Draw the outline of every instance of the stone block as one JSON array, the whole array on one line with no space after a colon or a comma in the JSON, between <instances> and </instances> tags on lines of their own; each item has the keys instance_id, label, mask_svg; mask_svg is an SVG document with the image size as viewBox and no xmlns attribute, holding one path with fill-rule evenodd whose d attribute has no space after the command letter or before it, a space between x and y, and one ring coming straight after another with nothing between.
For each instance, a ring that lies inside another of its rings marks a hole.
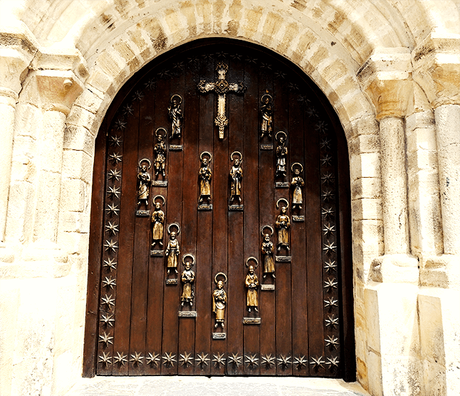
<instances>
[{"instance_id":1,"label":"stone block","mask_svg":"<svg viewBox=\"0 0 460 396\"><path fill-rule=\"evenodd\" d=\"M101 118L101 114L95 114L79 106L73 105L71 111L67 119L67 123L74 125L83 126L87 128L87 129L91 131L91 126L96 122L100 123Z\"/></svg>"},{"instance_id":2,"label":"stone block","mask_svg":"<svg viewBox=\"0 0 460 396\"><path fill-rule=\"evenodd\" d=\"M64 133L64 142L63 146L64 150L80 150L92 157L94 153L95 141L95 136L87 129L81 126L67 125L66 129Z\"/></svg>"},{"instance_id":3,"label":"stone block","mask_svg":"<svg viewBox=\"0 0 460 396\"><path fill-rule=\"evenodd\" d=\"M351 199L354 200L367 198L372 199L381 199L381 178L359 178L351 181Z\"/></svg>"},{"instance_id":4,"label":"stone block","mask_svg":"<svg viewBox=\"0 0 460 396\"><path fill-rule=\"evenodd\" d=\"M367 134L365 135L358 135L353 138L348 140L348 146L350 155L357 155L365 153L376 153L380 152L380 141L378 135L373 135Z\"/></svg>"},{"instance_id":5,"label":"stone block","mask_svg":"<svg viewBox=\"0 0 460 396\"><path fill-rule=\"evenodd\" d=\"M62 180L61 194L60 205L60 210L63 212L69 211L72 212L84 212L89 205L88 198L88 184L80 179L70 179L66 178Z\"/></svg>"},{"instance_id":6,"label":"stone block","mask_svg":"<svg viewBox=\"0 0 460 396\"><path fill-rule=\"evenodd\" d=\"M88 85L95 88L101 92L107 92L111 87L114 82L114 77L107 74L99 67L95 66L91 71L91 73L86 83Z\"/></svg>"},{"instance_id":7,"label":"stone block","mask_svg":"<svg viewBox=\"0 0 460 396\"><path fill-rule=\"evenodd\" d=\"M381 199L376 199L364 198L366 199L352 200L352 208L353 220L382 220L382 208Z\"/></svg>"},{"instance_id":8,"label":"stone block","mask_svg":"<svg viewBox=\"0 0 460 396\"><path fill-rule=\"evenodd\" d=\"M87 110L92 113L96 113L101 107L102 102L104 101L105 95L96 89L92 89L86 88L80 95L76 100L74 104L83 108Z\"/></svg>"},{"instance_id":9,"label":"stone block","mask_svg":"<svg viewBox=\"0 0 460 396\"><path fill-rule=\"evenodd\" d=\"M71 178L80 179L87 183L88 185L92 185L93 158L89 155L83 151L71 150L64 150L63 155L63 159L62 174L63 178Z\"/></svg>"},{"instance_id":10,"label":"stone block","mask_svg":"<svg viewBox=\"0 0 460 396\"><path fill-rule=\"evenodd\" d=\"M404 254L388 254L374 259L371 267L370 278L376 282L386 282L414 284L418 284L419 278L419 263L417 259Z\"/></svg>"},{"instance_id":11,"label":"stone block","mask_svg":"<svg viewBox=\"0 0 460 396\"><path fill-rule=\"evenodd\" d=\"M62 246L69 255L77 254L82 255L86 255L88 251L89 245L89 234L76 232L60 232L58 241L60 246Z\"/></svg>"},{"instance_id":12,"label":"stone block","mask_svg":"<svg viewBox=\"0 0 460 396\"><path fill-rule=\"evenodd\" d=\"M359 178L366 177L380 178L380 157L378 153L365 153L367 154L350 155L350 174L351 180L355 180Z\"/></svg>"}]
</instances>

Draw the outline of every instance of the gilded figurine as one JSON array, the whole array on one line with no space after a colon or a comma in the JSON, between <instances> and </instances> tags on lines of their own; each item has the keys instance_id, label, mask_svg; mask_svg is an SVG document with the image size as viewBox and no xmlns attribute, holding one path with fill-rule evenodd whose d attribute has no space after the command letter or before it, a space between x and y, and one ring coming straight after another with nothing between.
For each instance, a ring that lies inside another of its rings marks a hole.
<instances>
[{"instance_id":1,"label":"gilded figurine","mask_svg":"<svg viewBox=\"0 0 460 396\"><path fill-rule=\"evenodd\" d=\"M284 179L286 175L286 166L287 162L288 148L286 147L287 135L284 131L280 131L276 133L275 138L278 143L276 150L276 154L277 160L275 177L280 177Z\"/></svg>"},{"instance_id":2,"label":"gilded figurine","mask_svg":"<svg viewBox=\"0 0 460 396\"><path fill-rule=\"evenodd\" d=\"M241 199L243 173L243 171L241 166L243 161L242 160L242 155L239 151L235 151L231 154L230 159L233 163L231 170L230 169L231 188L230 205L236 199L238 200L238 204L241 205L242 200ZM240 157L233 158L236 153Z\"/></svg>"},{"instance_id":3,"label":"gilded figurine","mask_svg":"<svg viewBox=\"0 0 460 396\"><path fill-rule=\"evenodd\" d=\"M173 223L168 226L168 234L170 235L170 239L166 248L165 253L167 257L167 274L169 274L171 270L174 270L177 275L178 272L177 268L178 266L178 257L180 253L180 248L178 240L176 239L180 232L180 228L177 223ZM178 231L171 231L171 226L175 226Z\"/></svg>"},{"instance_id":4,"label":"gilded figurine","mask_svg":"<svg viewBox=\"0 0 460 396\"><path fill-rule=\"evenodd\" d=\"M209 205L211 201L211 185L212 171L210 167L210 164L212 160L212 156L209 152L205 151L200 154L201 165L199 172L200 194L199 200L199 204L203 204L205 200Z\"/></svg>"},{"instance_id":5,"label":"gilded figurine","mask_svg":"<svg viewBox=\"0 0 460 396\"><path fill-rule=\"evenodd\" d=\"M147 158L143 158L143 159L139 161L139 171L137 175L138 185L138 204L137 202L138 208L143 201L148 208L149 189L151 182L151 176L148 171L151 167L151 162Z\"/></svg>"},{"instance_id":6,"label":"gilded figurine","mask_svg":"<svg viewBox=\"0 0 460 396\"><path fill-rule=\"evenodd\" d=\"M246 267L248 267L248 273L245 279L245 286L247 289L247 303L246 301L248 312L252 312L252 308L256 312L258 312L258 289L259 283L257 275L255 274L255 270L258 266L258 260L254 257L249 257L246 262ZM255 268L254 265L248 265L251 260L255 262Z\"/></svg>"},{"instance_id":7,"label":"gilded figurine","mask_svg":"<svg viewBox=\"0 0 460 396\"><path fill-rule=\"evenodd\" d=\"M296 162L297 163L292 164L291 169L293 171L294 175L291 181L291 185L294 189L292 199L292 208L293 212L297 207L300 211L302 209L303 201L302 188L304 185L304 179L300 175L303 171L303 167L300 163Z\"/></svg>"},{"instance_id":8,"label":"gilded figurine","mask_svg":"<svg viewBox=\"0 0 460 396\"><path fill-rule=\"evenodd\" d=\"M261 112L262 116L261 133L261 138L267 136L271 138L273 130L273 99L271 95L269 95L268 92L261 97Z\"/></svg>"},{"instance_id":9,"label":"gilded figurine","mask_svg":"<svg viewBox=\"0 0 460 396\"><path fill-rule=\"evenodd\" d=\"M162 195L158 195L154 197L153 202L155 208L153 212L151 217L151 221L153 225L152 230L152 243L151 248L154 249L156 244L158 244L163 248L164 225L165 215L161 207L165 205L165 199ZM157 200L161 198L161 202Z\"/></svg>"},{"instance_id":10,"label":"gilded figurine","mask_svg":"<svg viewBox=\"0 0 460 396\"><path fill-rule=\"evenodd\" d=\"M227 277L224 273L220 272L215 275L215 282L217 287L214 291L212 296L213 306L213 311L215 314L215 329L220 325L224 330L225 324L225 311L227 303L227 296L225 290L223 290L224 283L227 283ZM223 277L223 279L218 279L219 276Z\"/></svg>"},{"instance_id":11,"label":"gilded figurine","mask_svg":"<svg viewBox=\"0 0 460 396\"><path fill-rule=\"evenodd\" d=\"M181 279L183 284L181 299L181 307L188 303L191 307L193 305L194 293L192 286L195 280L195 274L191 269L195 262L195 257L191 254L187 254L183 256L182 261L185 268L181 275ZM191 261L186 261L186 258L191 258Z\"/></svg>"},{"instance_id":12,"label":"gilded figurine","mask_svg":"<svg viewBox=\"0 0 460 396\"><path fill-rule=\"evenodd\" d=\"M154 146L155 161L154 159L155 175L156 179L161 172L163 178L165 177L166 159L166 144L164 140L167 134L166 130L161 127L155 131L155 135L157 138L157 142ZM162 130L163 134L160 133Z\"/></svg>"},{"instance_id":13,"label":"gilded figurine","mask_svg":"<svg viewBox=\"0 0 460 396\"><path fill-rule=\"evenodd\" d=\"M170 99L170 104L168 107L168 111L169 117L172 123L171 135L170 138L172 139L181 137L182 129L182 118L183 118L181 106L182 102L182 98L179 94L174 94Z\"/></svg>"},{"instance_id":14,"label":"gilded figurine","mask_svg":"<svg viewBox=\"0 0 460 396\"><path fill-rule=\"evenodd\" d=\"M261 232L263 239L261 249L263 257L264 268L264 272L263 276L264 280L267 276L267 275L271 275L274 280L276 278L275 274L274 245L270 239L274 232L273 228L268 225L262 227ZM264 229L269 229L272 233L264 233Z\"/></svg>"},{"instance_id":15,"label":"gilded figurine","mask_svg":"<svg viewBox=\"0 0 460 396\"><path fill-rule=\"evenodd\" d=\"M276 208L279 209L279 205L280 201L284 201L285 205L281 207L281 212L276 219L275 226L277 230L278 236L277 251L279 252L283 246L288 252L290 251L289 242L289 237L290 219L287 213L288 208L289 204L287 200L281 197L276 204Z\"/></svg>"}]
</instances>

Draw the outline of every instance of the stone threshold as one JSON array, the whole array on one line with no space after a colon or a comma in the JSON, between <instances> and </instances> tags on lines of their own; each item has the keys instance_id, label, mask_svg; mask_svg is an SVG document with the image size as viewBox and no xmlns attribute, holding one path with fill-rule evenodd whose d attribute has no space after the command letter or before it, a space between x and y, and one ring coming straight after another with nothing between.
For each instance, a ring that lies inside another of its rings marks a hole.
<instances>
[{"instance_id":1,"label":"stone threshold","mask_svg":"<svg viewBox=\"0 0 460 396\"><path fill-rule=\"evenodd\" d=\"M89 379L82 379L64 396L97 396L101 395L120 396L141 396L160 395L164 396L184 394L191 396L223 395L236 396L250 395L255 396L266 396L275 395L286 396L290 395L294 396L370 396L357 382L347 383L340 379L293 377L227 377L183 376L117 377L108 376L106 377L96 377Z\"/></svg>"}]
</instances>

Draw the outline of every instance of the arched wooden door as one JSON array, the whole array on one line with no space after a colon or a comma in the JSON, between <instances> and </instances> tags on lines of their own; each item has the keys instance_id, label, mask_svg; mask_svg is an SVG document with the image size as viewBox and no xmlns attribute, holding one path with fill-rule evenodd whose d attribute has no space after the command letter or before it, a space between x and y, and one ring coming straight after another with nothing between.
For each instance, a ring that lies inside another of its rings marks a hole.
<instances>
[{"instance_id":1,"label":"arched wooden door","mask_svg":"<svg viewBox=\"0 0 460 396\"><path fill-rule=\"evenodd\" d=\"M313 83L292 64L256 46L228 40L203 40L179 48L157 59L131 79L117 96L105 119L98 136L95 160L91 223L90 269L85 354L85 375L286 375L354 378L354 351L352 318L348 158L343 132L331 107ZM255 276L246 277L251 270L247 265L255 267ZM193 267L187 271L183 262L193 262Z\"/></svg>"}]
</instances>

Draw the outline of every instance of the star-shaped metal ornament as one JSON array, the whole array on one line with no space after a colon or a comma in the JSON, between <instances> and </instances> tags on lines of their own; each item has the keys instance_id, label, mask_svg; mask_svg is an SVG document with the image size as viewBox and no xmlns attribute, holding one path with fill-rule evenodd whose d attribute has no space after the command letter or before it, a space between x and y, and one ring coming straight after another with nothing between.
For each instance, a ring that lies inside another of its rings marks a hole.
<instances>
[{"instance_id":1,"label":"star-shaped metal ornament","mask_svg":"<svg viewBox=\"0 0 460 396\"><path fill-rule=\"evenodd\" d=\"M116 249L118 249L117 241L113 241L111 238L110 242L108 239L104 244L105 250L109 252L116 252Z\"/></svg>"},{"instance_id":2,"label":"star-shaped metal ornament","mask_svg":"<svg viewBox=\"0 0 460 396\"><path fill-rule=\"evenodd\" d=\"M330 155L326 155L319 161L321 161L321 165L325 166L329 166L331 165L332 157Z\"/></svg>"},{"instance_id":3,"label":"star-shaped metal ornament","mask_svg":"<svg viewBox=\"0 0 460 396\"><path fill-rule=\"evenodd\" d=\"M262 360L262 365L263 365L268 369L272 368L275 364L275 356L273 356L270 354L266 355L263 355L261 356Z\"/></svg>"},{"instance_id":4,"label":"star-shaped metal ornament","mask_svg":"<svg viewBox=\"0 0 460 396\"><path fill-rule=\"evenodd\" d=\"M111 297L113 296L105 294L102 298L102 303L106 305L108 309L111 309L115 304L115 299Z\"/></svg>"},{"instance_id":5,"label":"star-shaped metal ornament","mask_svg":"<svg viewBox=\"0 0 460 396\"><path fill-rule=\"evenodd\" d=\"M176 362L175 356L173 353L169 353L165 352L164 356L162 357L163 361L163 364L167 367L174 367L174 365Z\"/></svg>"},{"instance_id":6,"label":"star-shaped metal ornament","mask_svg":"<svg viewBox=\"0 0 460 396\"><path fill-rule=\"evenodd\" d=\"M327 357L326 360L325 364L331 369L335 367L336 368L340 367L339 366L339 361L338 357Z\"/></svg>"},{"instance_id":7,"label":"star-shaped metal ornament","mask_svg":"<svg viewBox=\"0 0 460 396\"><path fill-rule=\"evenodd\" d=\"M116 135L112 135L111 137L110 135L110 144L111 146L120 147L122 140L121 136Z\"/></svg>"},{"instance_id":8,"label":"star-shaped metal ornament","mask_svg":"<svg viewBox=\"0 0 460 396\"><path fill-rule=\"evenodd\" d=\"M105 344L106 348L109 344L113 344L113 336L104 332L103 334L99 335L99 342Z\"/></svg>"},{"instance_id":9,"label":"star-shaped metal ornament","mask_svg":"<svg viewBox=\"0 0 460 396\"><path fill-rule=\"evenodd\" d=\"M149 365L157 367L159 366L160 359L159 354L158 354L154 352L152 353L148 353L148 355L146 357L146 364Z\"/></svg>"},{"instance_id":10,"label":"star-shaped metal ornament","mask_svg":"<svg viewBox=\"0 0 460 396\"><path fill-rule=\"evenodd\" d=\"M326 133L328 130L328 126L326 122L324 121L320 121L315 125L315 129L321 133Z\"/></svg>"},{"instance_id":11,"label":"star-shaped metal ornament","mask_svg":"<svg viewBox=\"0 0 460 396\"><path fill-rule=\"evenodd\" d=\"M258 366L258 363L259 359L258 359L256 354L251 354L253 355L245 355L246 363L248 366L248 368L253 369Z\"/></svg>"},{"instance_id":12,"label":"star-shaped metal ornament","mask_svg":"<svg viewBox=\"0 0 460 396\"><path fill-rule=\"evenodd\" d=\"M127 362L127 355L122 354L124 353L117 352L116 356L114 356L114 363L121 365L119 366L124 366Z\"/></svg>"},{"instance_id":13,"label":"star-shaped metal ornament","mask_svg":"<svg viewBox=\"0 0 460 396\"><path fill-rule=\"evenodd\" d=\"M105 278L102 282L103 286L108 288L113 289L116 285L116 279L115 279L110 276L109 277L105 277Z\"/></svg>"},{"instance_id":14,"label":"star-shaped metal ornament","mask_svg":"<svg viewBox=\"0 0 460 396\"><path fill-rule=\"evenodd\" d=\"M179 360L180 364L186 368L189 366L187 365L193 365L193 358L191 353L184 352L183 354L180 354L180 356Z\"/></svg>"},{"instance_id":15,"label":"star-shaped metal ornament","mask_svg":"<svg viewBox=\"0 0 460 396\"><path fill-rule=\"evenodd\" d=\"M326 138L327 139L322 139L320 142L320 148L323 149L330 149L331 140Z\"/></svg>"},{"instance_id":16,"label":"star-shaped metal ornament","mask_svg":"<svg viewBox=\"0 0 460 396\"><path fill-rule=\"evenodd\" d=\"M324 307L326 308L330 308L330 309L334 307L338 307L338 300L334 299L333 297L329 297L324 300Z\"/></svg>"},{"instance_id":17,"label":"star-shaped metal ornament","mask_svg":"<svg viewBox=\"0 0 460 396\"><path fill-rule=\"evenodd\" d=\"M119 154L114 152L109 155L109 159L115 164L117 164L122 161L122 155Z\"/></svg>"},{"instance_id":18,"label":"star-shaped metal ornament","mask_svg":"<svg viewBox=\"0 0 460 396\"><path fill-rule=\"evenodd\" d=\"M337 247L334 242L326 242L325 244L324 242L323 251L327 254L329 254L333 252L336 252Z\"/></svg>"},{"instance_id":19,"label":"star-shaped metal ornament","mask_svg":"<svg viewBox=\"0 0 460 396\"><path fill-rule=\"evenodd\" d=\"M116 169L110 169L108 173L108 178L111 180L119 181L121 178L121 171L120 171Z\"/></svg>"},{"instance_id":20,"label":"star-shaped metal ornament","mask_svg":"<svg viewBox=\"0 0 460 396\"><path fill-rule=\"evenodd\" d=\"M203 370L204 366L208 366L208 362L211 360L208 358L208 354L205 354L203 351L201 354L197 354L196 361L198 366L199 365Z\"/></svg>"},{"instance_id":21,"label":"star-shaped metal ornament","mask_svg":"<svg viewBox=\"0 0 460 396\"><path fill-rule=\"evenodd\" d=\"M118 225L117 223L113 223L109 221L105 226L107 232L112 235L116 235L119 231Z\"/></svg>"},{"instance_id":22,"label":"star-shaped metal ornament","mask_svg":"<svg viewBox=\"0 0 460 396\"><path fill-rule=\"evenodd\" d=\"M291 356L283 355L281 354L278 358L278 366L280 366L284 371L290 364L291 366L291 360L290 362Z\"/></svg>"},{"instance_id":23,"label":"star-shaped metal ornament","mask_svg":"<svg viewBox=\"0 0 460 396\"><path fill-rule=\"evenodd\" d=\"M338 345L339 345L339 341L337 337L329 335L324 341L325 341L326 347L328 347L332 348L337 349Z\"/></svg>"},{"instance_id":24,"label":"star-shaped metal ornament","mask_svg":"<svg viewBox=\"0 0 460 396\"><path fill-rule=\"evenodd\" d=\"M316 109L317 108L312 107L308 107L306 110L307 115L310 117L320 118L319 117L319 115Z\"/></svg>"},{"instance_id":25,"label":"star-shaped metal ornament","mask_svg":"<svg viewBox=\"0 0 460 396\"><path fill-rule=\"evenodd\" d=\"M335 233L335 225L328 223L324 225L322 230L324 235L329 236L327 235L331 235L334 231Z\"/></svg>"},{"instance_id":26,"label":"star-shaped metal ornament","mask_svg":"<svg viewBox=\"0 0 460 396\"><path fill-rule=\"evenodd\" d=\"M240 357L238 353L234 354L234 353L230 356L229 354L228 359L228 363L231 364L233 364L237 369L242 363L242 357L241 355Z\"/></svg>"},{"instance_id":27,"label":"star-shaped metal ornament","mask_svg":"<svg viewBox=\"0 0 460 396\"><path fill-rule=\"evenodd\" d=\"M142 365L143 363L143 357L141 353L135 352L133 353L135 354L131 354L130 362L135 366Z\"/></svg>"},{"instance_id":28,"label":"star-shaped metal ornament","mask_svg":"<svg viewBox=\"0 0 460 396\"><path fill-rule=\"evenodd\" d=\"M119 210L118 205L113 204L109 204L107 208L106 207L106 212L110 215L114 215L118 216L119 214L120 208Z\"/></svg>"},{"instance_id":29,"label":"star-shaped metal ornament","mask_svg":"<svg viewBox=\"0 0 460 396\"><path fill-rule=\"evenodd\" d=\"M117 119L114 124L116 129L118 130L122 130L126 129L127 123L127 122L121 119Z\"/></svg>"},{"instance_id":30,"label":"star-shaped metal ornament","mask_svg":"<svg viewBox=\"0 0 460 396\"><path fill-rule=\"evenodd\" d=\"M337 289L338 282L337 281L335 278L326 278L328 279L324 281L324 289L327 289L327 292L331 292L332 289Z\"/></svg>"},{"instance_id":31,"label":"star-shaped metal ornament","mask_svg":"<svg viewBox=\"0 0 460 396\"><path fill-rule=\"evenodd\" d=\"M145 83L145 87L150 90L151 90L155 87L156 83L154 79L152 79L154 78L150 79Z\"/></svg>"},{"instance_id":32,"label":"star-shaped metal ornament","mask_svg":"<svg viewBox=\"0 0 460 396\"><path fill-rule=\"evenodd\" d=\"M213 355L213 359L212 360L216 367L219 368L222 366L225 366L226 359L224 354L222 354L218 352L217 355Z\"/></svg>"},{"instance_id":33,"label":"star-shaped metal ornament","mask_svg":"<svg viewBox=\"0 0 460 396\"><path fill-rule=\"evenodd\" d=\"M102 355L99 355L99 362L104 364L107 367L110 363L111 365L111 357L109 353L103 352L102 351Z\"/></svg>"},{"instance_id":34,"label":"star-shaped metal ornament","mask_svg":"<svg viewBox=\"0 0 460 396\"><path fill-rule=\"evenodd\" d=\"M324 357L320 356L319 358L311 357L310 364L313 368L324 368L325 361L321 359Z\"/></svg>"},{"instance_id":35,"label":"star-shaped metal ornament","mask_svg":"<svg viewBox=\"0 0 460 396\"><path fill-rule=\"evenodd\" d=\"M115 186L109 186L107 192L110 197L115 198L119 198L121 192L119 187Z\"/></svg>"},{"instance_id":36,"label":"star-shaped metal ornament","mask_svg":"<svg viewBox=\"0 0 460 396\"><path fill-rule=\"evenodd\" d=\"M323 200L326 202L332 200L334 198L334 194L332 190L324 190L321 195L322 195Z\"/></svg>"},{"instance_id":37,"label":"star-shaped metal ornament","mask_svg":"<svg viewBox=\"0 0 460 396\"><path fill-rule=\"evenodd\" d=\"M334 215L334 211L333 207L322 207L321 214L326 217L324 218L328 218Z\"/></svg>"},{"instance_id":38,"label":"star-shaped metal ornament","mask_svg":"<svg viewBox=\"0 0 460 396\"><path fill-rule=\"evenodd\" d=\"M123 110L123 114L126 115L133 115L134 113L134 109L132 105L128 104L124 106Z\"/></svg>"},{"instance_id":39,"label":"star-shaped metal ornament","mask_svg":"<svg viewBox=\"0 0 460 396\"><path fill-rule=\"evenodd\" d=\"M117 266L117 263L114 258L107 258L109 259L105 260L104 259L103 266L106 267L111 271L116 270Z\"/></svg>"},{"instance_id":40,"label":"star-shaped metal ornament","mask_svg":"<svg viewBox=\"0 0 460 396\"><path fill-rule=\"evenodd\" d=\"M115 320L112 314L110 314L102 313L100 321L102 323L107 327L109 326L113 328Z\"/></svg>"},{"instance_id":41,"label":"star-shaped metal ornament","mask_svg":"<svg viewBox=\"0 0 460 396\"><path fill-rule=\"evenodd\" d=\"M326 327L330 327L334 328L338 327L339 323L339 318L337 318L333 315L328 315L328 317L329 318L325 319L325 323Z\"/></svg>"},{"instance_id":42,"label":"star-shaped metal ornament","mask_svg":"<svg viewBox=\"0 0 460 396\"><path fill-rule=\"evenodd\" d=\"M335 261L331 260L328 261L324 263L324 268L327 273L331 272L336 271L337 265Z\"/></svg>"},{"instance_id":43,"label":"star-shaped metal ornament","mask_svg":"<svg viewBox=\"0 0 460 396\"><path fill-rule=\"evenodd\" d=\"M304 356L298 356L300 357L295 357L294 362L294 364L297 370L301 370L302 368L307 367L308 361L308 359Z\"/></svg>"},{"instance_id":44,"label":"star-shaped metal ornament","mask_svg":"<svg viewBox=\"0 0 460 396\"><path fill-rule=\"evenodd\" d=\"M140 101L144 96L143 92L139 90L137 91L135 91L133 95L133 99L136 100Z\"/></svg>"},{"instance_id":45,"label":"star-shaped metal ornament","mask_svg":"<svg viewBox=\"0 0 460 396\"><path fill-rule=\"evenodd\" d=\"M335 178L333 174L331 173L326 173L321 176L322 183L326 184L331 183L333 182Z\"/></svg>"}]
</instances>

